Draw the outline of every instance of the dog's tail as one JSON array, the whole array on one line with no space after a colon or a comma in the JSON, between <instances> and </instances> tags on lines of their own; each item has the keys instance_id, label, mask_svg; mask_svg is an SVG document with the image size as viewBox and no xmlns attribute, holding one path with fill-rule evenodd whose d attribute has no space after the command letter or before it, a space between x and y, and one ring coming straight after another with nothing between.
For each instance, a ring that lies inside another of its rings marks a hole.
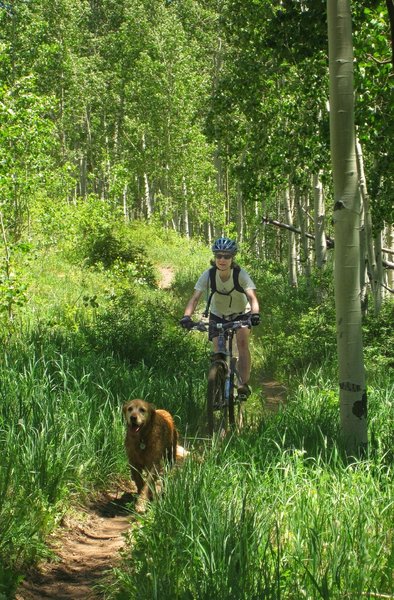
<instances>
[{"instance_id":1,"label":"dog's tail","mask_svg":"<svg viewBox=\"0 0 394 600\"><path fill-rule=\"evenodd\" d=\"M174 426L172 443L171 456L171 463L175 465L177 454L178 434L178 433L175 427Z\"/></svg>"}]
</instances>

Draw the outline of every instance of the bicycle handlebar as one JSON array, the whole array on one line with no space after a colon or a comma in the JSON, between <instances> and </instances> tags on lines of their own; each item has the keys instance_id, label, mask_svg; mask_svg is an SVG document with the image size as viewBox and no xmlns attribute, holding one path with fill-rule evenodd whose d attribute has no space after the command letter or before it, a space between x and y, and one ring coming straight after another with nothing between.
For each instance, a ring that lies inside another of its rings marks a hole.
<instances>
[{"instance_id":1,"label":"bicycle handlebar","mask_svg":"<svg viewBox=\"0 0 394 600\"><path fill-rule=\"evenodd\" d=\"M248 327L251 326L251 319L249 318L245 320L239 320L231 321L224 323L212 323L212 326L219 331L234 330L244 327ZM207 323L201 321L199 322L193 322L193 324L190 328L190 330L194 330L204 332L208 332L209 328Z\"/></svg>"},{"instance_id":2,"label":"bicycle handlebar","mask_svg":"<svg viewBox=\"0 0 394 600\"><path fill-rule=\"evenodd\" d=\"M189 330L193 330L197 331L206 332L208 331L208 324L204 322L200 321L202 322L193 322L191 328L190 326Z\"/></svg>"}]
</instances>

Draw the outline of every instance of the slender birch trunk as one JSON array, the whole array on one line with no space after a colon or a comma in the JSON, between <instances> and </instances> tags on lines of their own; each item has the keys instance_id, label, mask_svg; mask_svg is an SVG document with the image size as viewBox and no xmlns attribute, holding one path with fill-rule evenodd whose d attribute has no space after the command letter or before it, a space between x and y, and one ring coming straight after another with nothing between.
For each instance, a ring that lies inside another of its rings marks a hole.
<instances>
[{"instance_id":1,"label":"slender birch trunk","mask_svg":"<svg viewBox=\"0 0 394 600\"><path fill-rule=\"evenodd\" d=\"M238 182L237 187L237 212L236 216L237 234L238 241L242 244L244 237L244 220L243 199L242 192L240 184Z\"/></svg>"},{"instance_id":2,"label":"slender birch trunk","mask_svg":"<svg viewBox=\"0 0 394 600\"><path fill-rule=\"evenodd\" d=\"M382 290L383 292L384 271L383 267L382 244L382 232L378 231L375 237L374 242L375 252L377 264L377 285L375 301L375 314L379 314L381 308L383 297Z\"/></svg>"},{"instance_id":3,"label":"slender birch trunk","mask_svg":"<svg viewBox=\"0 0 394 600\"><path fill-rule=\"evenodd\" d=\"M315 244L315 248L316 264L318 268L324 270L327 262L327 242L325 232L325 206L323 190L323 186L320 177L320 173L313 175L314 205L314 222Z\"/></svg>"},{"instance_id":4,"label":"slender birch trunk","mask_svg":"<svg viewBox=\"0 0 394 600\"><path fill-rule=\"evenodd\" d=\"M358 183L355 138L353 82L353 53L350 4L350 0L327 0L329 56L330 94L330 137L334 190L335 262L334 272L339 380L340 409L342 433L347 454L351 457L359 456L367 447L367 401L363 355L360 295L360 193Z\"/></svg>"},{"instance_id":5,"label":"slender birch trunk","mask_svg":"<svg viewBox=\"0 0 394 600\"><path fill-rule=\"evenodd\" d=\"M366 238L364 218L364 209L360 216L360 301L361 305L362 315L366 314L368 307L368 291L367 287L368 281L367 275L366 244Z\"/></svg>"},{"instance_id":6,"label":"slender birch trunk","mask_svg":"<svg viewBox=\"0 0 394 600\"><path fill-rule=\"evenodd\" d=\"M148 221L151 217L153 212L153 208L151 200L151 195L149 181L148 176L145 171L143 174L143 202L145 207L146 215ZM142 142L142 148L143 154L146 149L146 145L145 134L143 134L141 144Z\"/></svg>"},{"instance_id":7,"label":"slender birch trunk","mask_svg":"<svg viewBox=\"0 0 394 600\"><path fill-rule=\"evenodd\" d=\"M306 279L309 280L311 273L309 255L309 248L308 239L306 235L305 215L303 210L302 203L302 199L298 190L295 190L295 200L297 211L297 216L301 233L300 238L300 243L302 250L302 254L303 256L302 261L303 269Z\"/></svg>"},{"instance_id":8,"label":"slender birch trunk","mask_svg":"<svg viewBox=\"0 0 394 600\"><path fill-rule=\"evenodd\" d=\"M189 240L190 236L190 226L189 213L188 200L187 187L186 182L184 177L183 176L182 183L182 194L184 198L184 213L183 217L184 225L184 233L185 235Z\"/></svg>"},{"instance_id":9,"label":"slender birch trunk","mask_svg":"<svg viewBox=\"0 0 394 600\"><path fill-rule=\"evenodd\" d=\"M394 255L394 226L390 224L386 226L385 231L386 234L385 237L387 248L390 252L385 254L389 261L391 258L390 254L393 253ZM388 269L387 278L387 285L392 291L394 288L394 269Z\"/></svg>"},{"instance_id":10,"label":"slender birch trunk","mask_svg":"<svg viewBox=\"0 0 394 600\"><path fill-rule=\"evenodd\" d=\"M129 222L130 220L129 209L127 201L128 189L128 184L126 183L123 188L123 196L122 194L123 200L123 213L125 222Z\"/></svg>"},{"instance_id":11,"label":"slender birch trunk","mask_svg":"<svg viewBox=\"0 0 394 600\"><path fill-rule=\"evenodd\" d=\"M297 257L296 240L295 235L293 231L289 230L288 237L288 253L289 275L289 282L292 287L298 287L297 270ZM290 188L286 188L284 195L285 207L286 220L289 225L293 225L293 199L290 192Z\"/></svg>"},{"instance_id":12,"label":"slender birch trunk","mask_svg":"<svg viewBox=\"0 0 394 600\"><path fill-rule=\"evenodd\" d=\"M377 262L372 229L372 220L369 199L366 182L364 168L362 149L361 145L358 139L356 139L356 149L358 173L360 190L364 212L364 226L366 253L368 261L368 272L370 276L370 281L374 303L374 310L375 314L378 314L380 307L380 286Z\"/></svg>"}]
</instances>

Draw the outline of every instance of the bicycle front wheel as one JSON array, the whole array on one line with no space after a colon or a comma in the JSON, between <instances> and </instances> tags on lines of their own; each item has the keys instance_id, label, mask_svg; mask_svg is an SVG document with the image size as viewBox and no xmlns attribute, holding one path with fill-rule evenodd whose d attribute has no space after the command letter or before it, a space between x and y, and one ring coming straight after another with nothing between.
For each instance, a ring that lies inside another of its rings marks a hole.
<instances>
[{"instance_id":1,"label":"bicycle front wheel","mask_svg":"<svg viewBox=\"0 0 394 600\"><path fill-rule=\"evenodd\" d=\"M207 403L207 416L208 434L211 436L217 433L222 436L226 434L228 426L228 409L225 398L225 388L226 370L225 365L219 362L214 362L211 366L209 371L208 378Z\"/></svg>"},{"instance_id":2,"label":"bicycle front wheel","mask_svg":"<svg viewBox=\"0 0 394 600\"><path fill-rule=\"evenodd\" d=\"M238 377L237 366L237 358L233 356L231 360L230 375L230 383L229 406L229 424L232 429L238 432L241 430L245 423L244 404L237 395L237 397L234 396L235 392L235 380L239 381Z\"/></svg>"}]
</instances>

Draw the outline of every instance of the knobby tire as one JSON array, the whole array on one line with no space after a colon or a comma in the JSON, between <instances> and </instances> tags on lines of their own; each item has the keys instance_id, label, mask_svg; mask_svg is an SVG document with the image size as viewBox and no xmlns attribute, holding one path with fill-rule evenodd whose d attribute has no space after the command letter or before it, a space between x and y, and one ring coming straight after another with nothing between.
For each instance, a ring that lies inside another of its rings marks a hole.
<instances>
[{"instance_id":1,"label":"knobby tire","mask_svg":"<svg viewBox=\"0 0 394 600\"><path fill-rule=\"evenodd\" d=\"M209 371L208 378L207 405L207 417L208 433L211 437L215 433L226 433L228 425L228 415L227 406L225 406L225 387L226 369L225 365L219 362L214 362L211 366ZM222 405L223 407L218 410L214 410L214 405Z\"/></svg>"},{"instance_id":2,"label":"knobby tire","mask_svg":"<svg viewBox=\"0 0 394 600\"><path fill-rule=\"evenodd\" d=\"M230 383L229 412L229 424L232 429L239 432L242 428L244 423L244 418L243 403L238 400L236 403L235 398L235 382L237 371L236 367L237 365L237 358L233 356L231 360ZM238 381L238 375L236 380Z\"/></svg>"}]
</instances>

